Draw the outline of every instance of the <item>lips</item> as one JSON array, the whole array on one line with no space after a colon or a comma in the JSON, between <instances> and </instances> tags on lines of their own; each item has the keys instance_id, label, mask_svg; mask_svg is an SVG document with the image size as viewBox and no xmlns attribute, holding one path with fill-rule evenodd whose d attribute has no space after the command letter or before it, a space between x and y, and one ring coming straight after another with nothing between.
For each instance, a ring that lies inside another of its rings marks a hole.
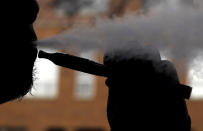
<instances>
[{"instance_id":1,"label":"lips","mask_svg":"<svg viewBox=\"0 0 203 131\"><path fill-rule=\"evenodd\" d=\"M29 44L25 43L26 45L26 50L28 50L28 52L27 53L31 55L31 57L30 55L31 60L35 61L36 58L38 53L37 44L35 42L37 39L37 37L33 27L33 25L29 25L26 32L24 33L27 34L27 38L26 36L27 40L25 40L29 42L27 43Z\"/></svg>"},{"instance_id":2,"label":"lips","mask_svg":"<svg viewBox=\"0 0 203 131\"><path fill-rule=\"evenodd\" d=\"M30 46L31 50L32 54L31 52L32 56L31 54L32 57L31 57L34 61L36 59L38 52L37 46L33 41L31 44L31 48Z\"/></svg>"}]
</instances>

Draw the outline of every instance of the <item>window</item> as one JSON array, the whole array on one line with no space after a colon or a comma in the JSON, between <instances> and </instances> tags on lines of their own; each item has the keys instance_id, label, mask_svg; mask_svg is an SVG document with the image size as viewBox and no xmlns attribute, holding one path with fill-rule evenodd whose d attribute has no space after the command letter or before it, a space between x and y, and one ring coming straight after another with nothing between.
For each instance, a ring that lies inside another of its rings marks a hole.
<instances>
[{"instance_id":1,"label":"window","mask_svg":"<svg viewBox=\"0 0 203 131\"><path fill-rule=\"evenodd\" d=\"M202 69L203 65L203 60L201 56L203 55L199 55L198 57L194 59L191 65L191 67L189 71L189 78L190 82L189 80L191 86L193 87L192 94L191 98L194 99L203 99L203 67Z\"/></svg>"},{"instance_id":2,"label":"window","mask_svg":"<svg viewBox=\"0 0 203 131\"><path fill-rule=\"evenodd\" d=\"M87 8L84 8L81 12L81 14L88 14L101 13L106 12L108 10L109 0L92 0L92 5Z\"/></svg>"},{"instance_id":3,"label":"window","mask_svg":"<svg viewBox=\"0 0 203 131\"><path fill-rule=\"evenodd\" d=\"M178 5L176 4L185 5L190 5L188 6L194 5L195 1L196 0L142 0L143 9L147 11L148 11L148 9L154 6L156 6L163 2L168 5L171 6Z\"/></svg>"},{"instance_id":4,"label":"window","mask_svg":"<svg viewBox=\"0 0 203 131\"><path fill-rule=\"evenodd\" d=\"M203 65L203 57L202 59L203 54L201 54L197 57L193 59L195 60L191 61L189 62L191 62L189 67L187 79L189 83L188 85L192 87L192 90L191 99L203 99L203 67L202 69ZM166 60L170 58L168 56L165 52L165 55L162 51L161 53L162 53L161 57L162 55L162 60Z\"/></svg>"},{"instance_id":5,"label":"window","mask_svg":"<svg viewBox=\"0 0 203 131\"><path fill-rule=\"evenodd\" d=\"M31 91L31 95L29 92L26 97L26 98L39 99L55 99L58 95L58 82L59 70L57 66L55 65L50 61L46 59L38 59L38 57L35 64L36 70L36 80L34 82L34 86ZM48 50L46 49L47 52L55 52L57 51Z\"/></svg>"},{"instance_id":6,"label":"window","mask_svg":"<svg viewBox=\"0 0 203 131\"><path fill-rule=\"evenodd\" d=\"M79 100L91 100L95 97L96 93L95 80L95 76L85 73L76 71L75 74L75 84L74 93L74 97ZM93 51L89 51L87 52L82 52L80 55L80 57L86 58L91 60L95 60L95 53Z\"/></svg>"},{"instance_id":7,"label":"window","mask_svg":"<svg viewBox=\"0 0 203 131\"><path fill-rule=\"evenodd\" d=\"M108 6L108 1L110 0L55 0L53 4L53 5L56 9L58 13L63 14L69 16L77 15L78 14L82 14L80 13L84 14L84 13L86 14L97 13L106 11Z\"/></svg>"},{"instance_id":8,"label":"window","mask_svg":"<svg viewBox=\"0 0 203 131\"><path fill-rule=\"evenodd\" d=\"M147 11L149 11L147 10L153 6L155 6L161 2L161 0L143 0L141 1L142 3L142 8Z\"/></svg>"}]
</instances>

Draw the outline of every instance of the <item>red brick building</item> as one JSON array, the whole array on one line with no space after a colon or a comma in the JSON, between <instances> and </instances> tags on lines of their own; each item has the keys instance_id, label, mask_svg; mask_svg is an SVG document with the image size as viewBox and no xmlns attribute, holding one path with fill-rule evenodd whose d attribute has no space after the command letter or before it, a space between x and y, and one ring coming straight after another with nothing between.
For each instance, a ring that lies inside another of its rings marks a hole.
<instances>
[{"instance_id":1,"label":"red brick building","mask_svg":"<svg viewBox=\"0 0 203 131\"><path fill-rule=\"evenodd\" d=\"M57 92L53 98L27 98L20 101L7 103L0 106L0 131L108 131L109 129L106 114L106 104L108 93L107 87L105 85L105 78L101 77L91 77L90 79L95 80L93 89L93 94L87 94L81 98L77 96L82 94L75 94L76 82L78 74L72 70L63 68L59 68L59 72L57 86ZM57 14L53 6L53 0L38 0L41 8L40 13L38 19L35 24L36 31L39 39L51 36L62 31L66 28L72 28L73 23L82 24L90 24L93 17L92 15L74 15L68 16L65 20L64 16L60 15L60 10ZM139 0L112 0L109 4L110 9L106 13L101 13L98 15L106 15L106 14L110 17L115 14L119 16L124 14L126 12L133 11L137 11L143 3ZM192 119L192 123L193 131L203 131L203 100L193 100L188 103L188 108ZM96 55L97 60L101 61L100 55ZM126 3L121 6L122 2Z\"/></svg>"}]
</instances>

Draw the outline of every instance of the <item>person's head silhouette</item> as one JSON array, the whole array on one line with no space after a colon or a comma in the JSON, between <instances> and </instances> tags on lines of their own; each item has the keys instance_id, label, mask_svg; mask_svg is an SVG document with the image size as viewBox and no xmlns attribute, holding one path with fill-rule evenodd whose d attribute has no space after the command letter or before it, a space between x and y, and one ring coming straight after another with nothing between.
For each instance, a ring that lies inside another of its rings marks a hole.
<instances>
[{"instance_id":1,"label":"person's head silhouette","mask_svg":"<svg viewBox=\"0 0 203 131\"><path fill-rule=\"evenodd\" d=\"M18 1L6 1L4 6L7 6L5 11L1 17L1 21L2 25L0 39L1 37L1 67L2 71L1 83L2 85L0 89L0 103L2 103L15 99L23 97L24 95L28 93L32 85L33 81L33 70L34 64L37 54L37 49L33 43L37 38L32 25L36 18L39 10L38 3L34 0L22 0Z\"/></svg>"}]
</instances>

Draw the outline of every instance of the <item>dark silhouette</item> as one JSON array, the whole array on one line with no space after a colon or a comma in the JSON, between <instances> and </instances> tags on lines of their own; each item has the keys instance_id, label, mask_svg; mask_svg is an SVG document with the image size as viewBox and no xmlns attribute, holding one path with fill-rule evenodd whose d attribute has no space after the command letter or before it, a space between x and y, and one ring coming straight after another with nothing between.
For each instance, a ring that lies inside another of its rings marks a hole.
<instances>
[{"instance_id":1,"label":"dark silhouette","mask_svg":"<svg viewBox=\"0 0 203 131\"><path fill-rule=\"evenodd\" d=\"M134 55L130 56L125 56L132 53L128 50L118 50L107 53L104 58L104 64L112 69L113 71L106 81L106 83L109 88L109 94L107 108L107 114L109 123L112 131L132 131L136 130L147 131L191 131L191 124L187 109L186 104L184 99L189 99L191 91L190 87L183 85L179 83L178 76L174 67L172 63L168 61L161 61L160 57L159 52L152 48L148 48L139 46L130 51L135 51Z\"/></svg>"},{"instance_id":2,"label":"dark silhouette","mask_svg":"<svg viewBox=\"0 0 203 131\"><path fill-rule=\"evenodd\" d=\"M104 59L104 65L82 58L67 54L57 53L52 54L40 51L38 57L48 59L61 66L96 75L108 77L106 83L109 88L109 94L107 108L107 114L110 126L112 131L129 130L137 130L137 129L145 131L151 130L162 131L191 131L191 125L190 118L188 114L185 99L189 99L191 92L191 87L180 84L176 70L172 63L168 61L162 61L158 50L152 47L145 47L138 44L129 44L129 49L115 50L105 54ZM136 47L132 45L137 45Z\"/></svg>"},{"instance_id":3,"label":"dark silhouette","mask_svg":"<svg viewBox=\"0 0 203 131\"><path fill-rule=\"evenodd\" d=\"M36 46L32 43L37 39L32 25L36 18L39 10L38 3L34 0L21 0L19 1L15 0L13 1L4 1L3 5L6 10L2 12L1 19L1 68L2 66L1 76L0 103L3 103L15 99L20 98L27 94L32 86L33 80L33 66L37 55L37 51Z\"/></svg>"}]
</instances>

